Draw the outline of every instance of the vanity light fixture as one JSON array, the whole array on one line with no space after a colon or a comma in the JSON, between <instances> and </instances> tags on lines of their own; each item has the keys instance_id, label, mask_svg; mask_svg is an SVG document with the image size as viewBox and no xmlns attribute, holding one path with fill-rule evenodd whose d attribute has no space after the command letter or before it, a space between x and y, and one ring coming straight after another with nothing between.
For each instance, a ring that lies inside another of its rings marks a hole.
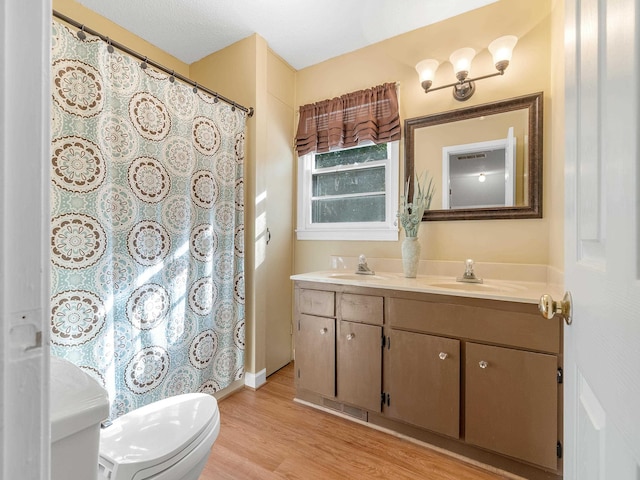
<instances>
[{"instance_id":1,"label":"vanity light fixture","mask_svg":"<svg viewBox=\"0 0 640 480\"><path fill-rule=\"evenodd\" d=\"M493 62L498 72L475 78L469 78L472 61L476 53L473 48L461 48L452 53L449 60L453 66L456 77L458 81L447 85L431 88L439 64L439 60L431 59L423 60L416 65L421 84L426 93L444 88L453 87L453 97L459 101L465 101L471 97L475 91L475 82L482 79L503 75L510 62L513 50L518 40L516 36L508 35L499 38L490 43L488 48L493 57Z\"/></svg>"}]
</instances>

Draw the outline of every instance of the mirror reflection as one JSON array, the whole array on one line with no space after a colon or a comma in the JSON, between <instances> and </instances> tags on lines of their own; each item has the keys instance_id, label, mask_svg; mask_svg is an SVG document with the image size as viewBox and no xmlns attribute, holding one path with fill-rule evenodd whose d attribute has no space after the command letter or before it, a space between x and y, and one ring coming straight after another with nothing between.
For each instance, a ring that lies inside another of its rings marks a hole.
<instances>
[{"instance_id":1,"label":"mirror reflection","mask_svg":"<svg viewBox=\"0 0 640 480\"><path fill-rule=\"evenodd\" d=\"M513 206L515 201L516 187L516 178L514 167L516 156L515 148L517 140L513 133L513 127L509 127L507 138L459 145L442 147L442 193L442 209Z\"/></svg>"},{"instance_id":2,"label":"mirror reflection","mask_svg":"<svg viewBox=\"0 0 640 480\"><path fill-rule=\"evenodd\" d=\"M405 170L407 178L428 169L440 186L437 190L432 203L432 209L426 212L423 220L498 218L538 218L542 216L541 203L542 93L531 95L444 113L405 120Z\"/></svg>"}]
</instances>

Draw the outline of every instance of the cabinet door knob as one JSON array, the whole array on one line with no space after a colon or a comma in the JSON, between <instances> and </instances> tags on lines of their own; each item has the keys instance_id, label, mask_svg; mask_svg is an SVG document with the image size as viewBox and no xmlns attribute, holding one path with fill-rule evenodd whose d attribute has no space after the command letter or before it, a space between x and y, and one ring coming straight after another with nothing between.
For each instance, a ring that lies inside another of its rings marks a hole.
<instances>
[{"instance_id":1,"label":"cabinet door knob","mask_svg":"<svg viewBox=\"0 0 640 480\"><path fill-rule=\"evenodd\" d=\"M323 328L320 330L320 334L323 335L327 333L328 331L328 329L327 328Z\"/></svg>"},{"instance_id":2,"label":"cabinet door knob","mask_svg":"<svg viewBox=\"0 0 640 480\"><path fill-rule=\"evenodd\" d=\"M483 369L486 369L488 366L488 362L487 362L483 360L479 362L479 367Z\"/></svg>"},{"instance_id":3,"label":"cabinet door knob","mask_svg":"<svg viewBox=\"0 0 640 480\"><path fill-rule=\"evenodd\" d=\"M442 360L445 360L448 356L448 354L444 352L440 352L439 354L439 358Z\"/></svg>"},{"instance_id":4,"label":"cabinet door knob","mask_svg":"<svg viewBox=\"0 0 640 480\"><path fill-rule=\"evenodd\" d=\"M351 340L355 338L355 334L353 333L351 333L346 336L347 340Z\"/></svg>"}]
</instances>

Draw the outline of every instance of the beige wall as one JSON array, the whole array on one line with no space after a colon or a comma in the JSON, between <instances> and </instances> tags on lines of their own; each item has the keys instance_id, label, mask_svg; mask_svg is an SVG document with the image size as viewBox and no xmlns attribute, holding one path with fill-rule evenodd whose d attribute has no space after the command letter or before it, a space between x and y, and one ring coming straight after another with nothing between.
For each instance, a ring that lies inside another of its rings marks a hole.
<instances>
[{"instance_id":1,"label":"beige wall","mask_svg":"<svg viewBox=\"0 0 640 480\"><path fill-rule=\"evenodd\" d=\"M552 127L551 105L553 92L550 87L551 0L503 0L481 9L379 43L298 71L296 102L298 106L387 82L399 82L401 118L405 119L542 91L545 95L544 110L544 192L543 199L544 219L423 222L419 234L422 245L422 259L462 261L470 257L477 261L515 263L548 264L550 257L550 221L559 217L549 212L558 208L557 199L551 192L552 173L557 169L554 164L562 159L553 157L551 142L547 141ZM452 67L446 60L455 49L471 45L478 53L472 65L473 77L495 72L487 46L494 38L513 33L519 37L512 61L504 76L478 81L476 94L464 104L454 100L449 89L425 94L421 88L413 65L425 58L436 58L443 63L438 70L434 86L454 81ZM354 242L296 241L295 246L295 273L327 268L328 255L337 254L353 256L363 253L371 257L400 258L400 242Z\"/></svg>"},{"instance_id":2,"label":"beige wall","mask_svg":"<svg viewBox=\"0 0 640 480\"><path fill-rule=\"evenodd\" d=\"M564 0L552 0L552 11L551 42L549 56L551 64L551 89L552 95L551 110L552 128L548 129L546 140L551 144L551 161L547 163L550 170L550 180L544 185L548 192L548 203L554 207L547 210L549 221L549 254L548 265L564 272L564 165L565 127L564 118L565 114L564 73Z\"/></svg>"},{"instance_id":3,"label":"beige wall","mask_svg":"<svg viewBox=\"0 0 640 480\"><path fill-rule=\"evenodd\" d=\"M178 73L185 76L189 77L189 65L130 32L73 0L53 0L52 4L53 9L73 19L102 34L110 37L111 39L120 43L166 67L174 70Z\"/></svg>"}]
</instances>

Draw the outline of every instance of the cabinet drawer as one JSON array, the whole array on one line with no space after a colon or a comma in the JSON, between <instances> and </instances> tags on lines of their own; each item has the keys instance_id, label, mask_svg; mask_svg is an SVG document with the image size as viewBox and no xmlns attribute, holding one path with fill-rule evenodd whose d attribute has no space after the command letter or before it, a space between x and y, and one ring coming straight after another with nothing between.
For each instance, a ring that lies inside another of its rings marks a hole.
<instances>
[{"instance_id":1,"label":"cabinet drawer","mask_svg":"<svg viewBox=\"0 0 640 480\"><path fill-rule=\"evenodd\" d=\"M340 296L340 311L342 320L375 325L383 325L384 315L383 297L345 293Z\"/></svg>"},{"instance_id":2,"label":"cabinet drawer","mask_svg":"<svg viewBox=\"0 0 640 480\"><path fill-rule=\"evenodd\" d=\"M551 353L559 353L561 325L559 319L546 320L538 313L535 305L515 304L511 310L487 308L485 301L479 300L477 305L441 303L393 297L389 299L390 327L451 337L457 337L485 342L502 344Z\"/></svg>"},{"instance_id":3,"label":"cabinet drawer","mask_svg":"<svg viewBox=\"0 0 640 480\"><path fill-rule=\"evenodd\" d=\"M299 313L327 317L335 317L335 293L330 291L326 291L306 289L299 289L298 294L298 305Z\"/></svg>"},{"instance_id":4,"label":"cabinet drawer","mask_svg":"<svg viewBox=\"0 0 640 480\"><path fill-rule=\"evenodd\" d=\"M556 446L558 439L557 410L558 406L557 357L553 355L529 352L514 349L467 343L465 366L465 440L469 443L555 470L557 466Z\"/></svg>"}]
</instances>

